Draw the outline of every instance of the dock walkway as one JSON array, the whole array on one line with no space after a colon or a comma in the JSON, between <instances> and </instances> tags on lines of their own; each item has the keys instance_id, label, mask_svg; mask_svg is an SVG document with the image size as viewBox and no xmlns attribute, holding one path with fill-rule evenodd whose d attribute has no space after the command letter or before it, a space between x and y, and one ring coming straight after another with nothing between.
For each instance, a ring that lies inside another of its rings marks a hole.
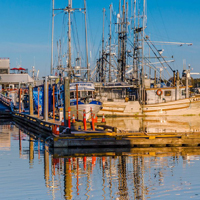
<instances>
[{"instance_id":1,"label":"dock walkway","mask_svg":"<svg viewBox=\"0 0 200 200\"><path fill-rule=\"evenodd\" d=\"M151 133L151 134L144 132L121 132L117 131L117 128L108 126L104 123L98 122L95 123L95 130L91 130L91 122L87 122L87 130L83 130L83 121L78 121L74 123L71 122L71 128L66 127L61 125L61 122L53 119L48 119L46 122L41 115L39 118L37 115L30 115L26 112L24 113L20 113L10 108L13 120L22 127L39 135L45 138L51 138L53 148L95 148L118 147L129 148L127 147L147 148L152 147L156 148L161 147L196 147L200 146L200 132L182 133ZM5 96L2 102L0 97L1 103L8 108L11 104L10 100L5 98ZM56 134L55 132L55 125L59 130Z\"/></svg>"}]
</instances>

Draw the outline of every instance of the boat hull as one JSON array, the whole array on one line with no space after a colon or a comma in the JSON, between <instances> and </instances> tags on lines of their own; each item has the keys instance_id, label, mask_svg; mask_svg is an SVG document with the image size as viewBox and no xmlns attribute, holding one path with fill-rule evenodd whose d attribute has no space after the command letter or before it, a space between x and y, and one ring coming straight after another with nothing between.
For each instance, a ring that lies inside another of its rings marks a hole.
<instances>
[{"instance_id":1,"label":"boat hull","mask_svg":"<svg viewBox=\"0 0 200 200\"><path fill-rule=\"evenodd\" d=\"M172 115L183 116L196 115L200 115L200 97L193 97L191 98L178 100L164 103L153 104L145 105L141 106L138 101L128 102L103 102L102 107L102 108L98 114L100 117L104 114L108 116L116 116L114 117L123 116L129 117L138 116L168 116Z\"/></svg>"},{"instance_id":2,"label":"boat hull","mask_svg":"<svg viewBox=\"0 0 200 200\"><path fill-rule=\"evenodd\" d=\"M85 109L86 115L86 120L92 119L91 118L91 111L92 109L92 113L96 115L94 116L97 116L97 114L101 108L101 103L99 102L92 102L94 103L90 102L92 103L83 104L79 104L78 107L78 119L81 120L83 119L83 112ZM72 104L71 106L70 104L71 110L71 119L73 115L74 115L74 116L77 120L77 109L76 104Z\"/></svg>"}]
</instances>

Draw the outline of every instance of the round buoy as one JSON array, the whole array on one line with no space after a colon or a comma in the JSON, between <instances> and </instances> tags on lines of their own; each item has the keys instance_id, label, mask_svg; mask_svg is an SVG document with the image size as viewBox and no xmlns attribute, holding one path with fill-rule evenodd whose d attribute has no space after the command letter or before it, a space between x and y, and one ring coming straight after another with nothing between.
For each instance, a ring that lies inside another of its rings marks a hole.
<instances>
[{"instance_id":1,"label":"round buoy","mask_svg":"<svg viewBox=\"0 0 200 200\"><path fill-rule=\"evenodd\" d=\"M164 93L163 92L161 89L158 89L156 92L157 95L160 96Z\"/></svg>"}]
</instances>

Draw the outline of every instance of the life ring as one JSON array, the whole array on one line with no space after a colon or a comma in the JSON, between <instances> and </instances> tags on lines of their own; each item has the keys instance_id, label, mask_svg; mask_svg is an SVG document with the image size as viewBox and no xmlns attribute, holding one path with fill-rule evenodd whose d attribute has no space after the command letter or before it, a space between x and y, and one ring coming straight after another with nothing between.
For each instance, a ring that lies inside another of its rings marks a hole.
<instances>
[{"instance_id":1,"label":"life ring","mask_svg":"<svg viewBox=\"0 0 200 200\"><path fill-rule=\"evenodd\" d=\"M163 94L163 91L160 89L158 89L156 93L159 97L160 96Z\"/></svg>"}]
</instances>

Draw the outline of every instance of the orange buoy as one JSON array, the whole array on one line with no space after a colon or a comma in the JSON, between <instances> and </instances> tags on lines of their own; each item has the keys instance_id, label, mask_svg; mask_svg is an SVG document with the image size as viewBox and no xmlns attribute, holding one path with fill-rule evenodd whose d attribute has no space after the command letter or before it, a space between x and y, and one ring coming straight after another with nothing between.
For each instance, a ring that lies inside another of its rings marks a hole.
<instances>
[{"instance_id":1,"label":"orange buoy","mask_svg":"<svg viewBox=\"0 0 200 200\"><path fill-rule=\"evenodd\" d=\"M161 89L158 89L156 92L157 95L160 96L164 93L163 92Z\"/></svg>"},{"instance_id":2,"label":"orange buoy","mask_svg":"<svg viewBox=\"0 0 200 200\"><path fill-rule=\"evenodd\" d=\"M103 123L107 122L105 120L105 117L103 113L102 120L101 122Z\"/></svg>"}]
</instances>

